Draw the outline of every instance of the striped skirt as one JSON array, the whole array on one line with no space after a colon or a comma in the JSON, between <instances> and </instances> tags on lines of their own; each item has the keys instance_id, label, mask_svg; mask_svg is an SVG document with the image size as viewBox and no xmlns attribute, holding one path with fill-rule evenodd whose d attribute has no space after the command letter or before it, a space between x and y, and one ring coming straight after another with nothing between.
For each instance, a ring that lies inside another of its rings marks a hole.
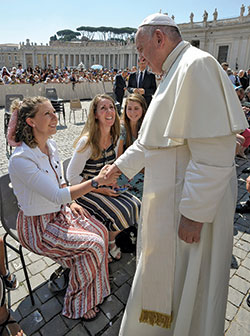
<instances>
[{"instance_id":1,"label":"striped skirt","mask_svg":"<svg viewBox=\"0 0 250 336\"><path fill-rule=\"evenodd\" d=\"M103 302L104 298L110 294L110 290L108 268L108 232L101 222L92 217L89 219L78 216L74 216L68 207L62 206L61 212L35 216L26 216L20 209L17 220L17 228L20 241L23 246L33 252L50 258L57 262L61 265L70 269L69 280L69 284L65 296L62 314L68 318L77 319L82 317L88 311L99 304Z\"/></svg>"},{"instance_id":2,"label":"striped skirt","mask_svg":"<svg viewBox=\"0 0 250 336\"><path fill-rule=\"evenodd\" d=\"M138 224L139 214L140 213L141 201L136 197L130 193L126 192L116 197L113 197L93 192L89 192L76 200L76 202L89 211L90 214L94 216L103 223L109 231L115 231L122 230L130 226Z\"/></svg>"}]
</instances>

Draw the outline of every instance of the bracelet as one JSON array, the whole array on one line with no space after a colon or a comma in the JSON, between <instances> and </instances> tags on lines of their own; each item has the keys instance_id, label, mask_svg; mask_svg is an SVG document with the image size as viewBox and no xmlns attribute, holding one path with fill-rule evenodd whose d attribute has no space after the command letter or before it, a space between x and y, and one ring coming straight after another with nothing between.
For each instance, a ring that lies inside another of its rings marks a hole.
<instances>
[{"instance_id":1,"label":"bracelet","mask_svg":"<svg viewBox=\"0 0 250 336\"><path fill-rule=\"evenodd\" d=\"M69 206L72 204L76 203L75 200L72 200L69 204Z\"/></svg>"}]
</instances>

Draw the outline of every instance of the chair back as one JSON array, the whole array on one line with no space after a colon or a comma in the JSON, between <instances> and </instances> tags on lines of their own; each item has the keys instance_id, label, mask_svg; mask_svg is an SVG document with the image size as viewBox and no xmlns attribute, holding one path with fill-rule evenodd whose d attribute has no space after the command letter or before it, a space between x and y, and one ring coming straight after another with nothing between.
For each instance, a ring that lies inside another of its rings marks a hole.
<instances>
[{"instance_id":1,"label":"chair back","mask_svg":"<svg viewBox=\"0 0 250 336\"><path fill-rule=\"evenodd\" d=\"M81 109L82 109L82 105L81 104L80 99L73 99L71 100L70 101L70 109L74 110Z\"/></svg>"},{"instance_id":2,"label":"chair back","mask_svg":"<svg viewBox=\"0 0 250 336\"><path fill-rule=\"evenodd\" d=\"M56 100L58 100L58 96L55 88L46 88L45 96L50 100L58 101Z\"/></svg>"},{"instance_id":3,"label":"chair back","mask_svg":"<svg viewBox=\"0 0 250 336\"><path fill-rule=\"evenodd\" d=\"M15 99L18 99L23 100L23 95L21 94L8 94L7 96L6 94L5 101L5 112L9 113L10 111L10 107L12 103Z\"/></svg>"},{"instance_id":4,"label":"chair back","mask_svg":"<svg viewBox=\"0 0 250 336\"><path fill-rule=\"evenodd\" d=\"M12 185L10 179L9 174L7 174L0 177L0 216L2 225L6 232L16 240L18 241L17 233L16 228L16 220L19 209L18 207L18 203L13 191Z\"/></svg>"}]
</instances>

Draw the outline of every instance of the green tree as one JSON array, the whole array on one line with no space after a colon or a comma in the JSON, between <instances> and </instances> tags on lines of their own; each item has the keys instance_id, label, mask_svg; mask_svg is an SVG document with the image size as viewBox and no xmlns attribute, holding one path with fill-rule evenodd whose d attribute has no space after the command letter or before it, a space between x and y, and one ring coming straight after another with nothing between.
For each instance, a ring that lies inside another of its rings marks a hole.
<instances>
[{"instance_id":1,"label":"green tree","mask_svg":"<svg viewBox=\"0 0 250 336\"><path fill-rule=\"evenodd\" d=\"M82 35L78 32L75 32L71 30L67 29L63 29L65 30L61 30L56 33L59 37L59 40L65 41L69 41L77 39L79 38L77 37Z\"/></svg>"}]
</instances>

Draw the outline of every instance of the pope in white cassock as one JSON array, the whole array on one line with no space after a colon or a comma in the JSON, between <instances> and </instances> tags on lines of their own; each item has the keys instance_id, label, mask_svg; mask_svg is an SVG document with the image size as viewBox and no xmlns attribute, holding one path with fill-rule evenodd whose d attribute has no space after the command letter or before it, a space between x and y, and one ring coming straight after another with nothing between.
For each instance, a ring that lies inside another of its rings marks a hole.
<instances>
[{"instance_id":1,"label":"pope in white cassock","mask_svg":"<svg viewBox=\"0 0 250 336\"><path fill-rule=\"evenodd\" d=\"M239 102L232 85L223 69L211 55L196 48L182 40L179 30L174 21L164 14L153 14L146 18L139 27L136 36L136 44L140 57L144 58L153 72L164 76L152 100L143 122L137 141L111 166L110 171L120 170L130 179L145 166L144 190L141 221L141 248L138 253L138 265L120 330L119 336L222 336L224 332L224 321L226 306L233 237L233 219L236 200L237 185L234 160L237 134L248 127Z\"/></svg>"}]
</instances>

